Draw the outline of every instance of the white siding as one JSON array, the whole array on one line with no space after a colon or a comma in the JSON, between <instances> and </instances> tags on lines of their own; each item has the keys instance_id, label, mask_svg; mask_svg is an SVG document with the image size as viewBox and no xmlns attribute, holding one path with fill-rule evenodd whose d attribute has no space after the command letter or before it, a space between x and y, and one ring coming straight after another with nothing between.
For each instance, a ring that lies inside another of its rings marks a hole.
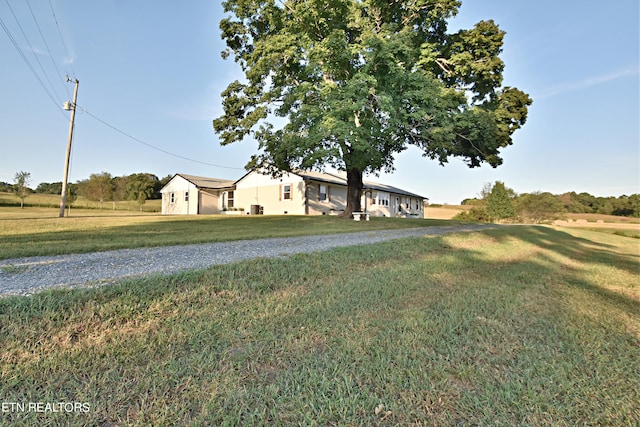
<instances>
[{"instance_id":1,"label":"white siding","mask_svg":"<svg viewBox=\"0 0 640 427\"><path fill-rule=\"evenodd\" d=\"M336 215L342 213L346 207L347 190L345 186L329 183L317 181L310 181L307 186L308 208L308 214L313 215ZM323 186L326 191L326 196L324 200L321 200L320 195L320 186Z\"/></svg>"},{"instance_id":2,"label":"white siding","mask_svg":"<svg viewBox=\"0 0 640 427\"><path fill-rule=\"evenodd\" d=\"M307 181L301 176L293 173L286 173L277 178L254 171L247 174L234 184L228 180L224 189L200 188L181 175L174 176L161 191L162 195L162 215L209 214L222 213L223 208L229 204L229 191L234 191L233 207L248 214L252 212L252 206L260 206L263 214L272 215L290 214L295 215L312 215L335 214L343 212L346 207L347 186L336 181L337 177L327 175L327 181L323 180L322 174L310 175L306 173ZM363 210L374 216L424 218L423 198L395 193L391 187L375 189L366 189L363 193L361 205ZM325 196L321 196L321 187ZM208 178L192 177L206 180Z\"/></svg>"},{"instance_id":3,"label":"white siding","mask_svg":"<svg viewBox=\"0 0 640 427\"><path fill-rule=\"evenodd\" d=\"M198 214L198 200L199 196L197 187L185 179L180 176L175 176L162 190L162 215L191 214Z\"/></svg>"},{"instance_id":4,"label":"white siding","mask_svg":"<svg viewBox=\"0 0 640 427\"><path fill-rule=\"evenodd\" d=\"M280 178L275 178L253 171L236 183L235 198L235 207L240 208L244 208L246 212L251 212L251 205L260 205L263 209L263 213L267 215L279 215L284 214L301 215L305 215L305 185L303 179L299 176L294 174L286 173ZM286 199L283 194L283 187L290 184L290 198Z\"/></svg>"}]
</instances>

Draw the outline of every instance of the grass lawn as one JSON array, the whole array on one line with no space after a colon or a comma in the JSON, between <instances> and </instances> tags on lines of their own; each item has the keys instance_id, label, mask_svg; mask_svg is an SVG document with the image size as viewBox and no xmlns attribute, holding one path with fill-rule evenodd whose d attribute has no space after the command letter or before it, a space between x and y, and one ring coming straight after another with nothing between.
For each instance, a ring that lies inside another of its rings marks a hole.
<instances>
[{"instance_id":1,"label":"grass lawn","mask_svg":"<svg viewBox=\"0 0 640 427\"><path fill-rule=\"evenodd\" d=\"M0 424L57 425L407 425L527 425L540 426L609 425L634 426L640 424L640 250L637 239L583 230L560 230L547 227L514 226L485 231L404 240L269 260L254 260L171 277L152 277L102 288L48 291L28 297L0 298L0 394L4 402L87 402L87 412L66 413L0 412Z\"/></svg>"},{"instance_id":2,"label":"grass lawn","mask_svg":"<svg viewBox=\"0 0 640 427\"><path fill-rule=\"evenodd\" d=\"M640 230L629 230L614 228L600 228L596 229L590 229L591 231L598 232L614 234L616 235L640 239Z\"/></svg>"},{"instance_id":3,"label":"grass lawn","mask_svg":"<svg viewBox=\"0 0 640 427\"><path fill-rule=\"evenodd\" d=\"M58 210L39 208L0 208L0 259L29 256L92 252L116 249L187 244L273 237L282 237L415 227L448 224L455 224L455 222L433 220L374 218L370 221L359 221L344 220L331 216L229 216L221 215L199 216L167 216L148 214L87 210L75 210L71 218L58 218Z\"/></svg>"},{"instance_id":4,"label":"grass lawn","mask_svg":"<svg viewBox=\"0 0 640 427\"><path fill-rule=\"evenodd\" d=\"M80 195L72 205L71 212L73 215L76 209L85 209L111 211L118 211L122 210L126 211L137 212L141 210L145 212L161 212L161 200L157 199L152 200L148 200L141 206L135 201L118 201L114 202L108 201L103 203L101 207L99 202L90 200ZM25 209L34 208L53 208L58 212L61 200L61 195L33 193L26 197L24 201ZM0 192L0 208L20 206L20 199L13 193Z\"/></svg>"}]
</instances>

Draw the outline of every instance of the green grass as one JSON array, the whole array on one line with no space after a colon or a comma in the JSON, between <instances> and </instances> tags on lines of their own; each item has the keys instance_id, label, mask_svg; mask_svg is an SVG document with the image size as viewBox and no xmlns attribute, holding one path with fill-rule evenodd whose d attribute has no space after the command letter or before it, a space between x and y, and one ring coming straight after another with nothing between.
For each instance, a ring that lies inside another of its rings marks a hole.
<instances>
[{"instance_id":1,"label":"green grass","mask_svg":"<svg viewBox=\"0 0 640 427\"><path fill-rule=\"evenodd\" d=\"M77 210L72 218L57 218L57 212L50 209L28 209L0 208L0 259L30 256L81 253L128 248L175 245L274 237L280 237L416 227L456 223L436 220L374 218L370 221L349 221L330 216L167 216L136 213L132 214Z\"/></svg>"},{"instance_id":2,"label":"green grass","mask_svg":"<svg viewBox=\"0 0 640 427\"><path fill-rule=\"evenodd\" d=\"M31 296L0 299L0 395L5 402L88 402L91 410L84 414L0 413L0 423L92 425L524 425L542 426L607 425L636 426L640 421L640 341L639 248L637 239L586 231L517 226L481 232L412 239L277 259L248 261L170 277L154 277L101 288L49 291Z\"/></svg>"},{"instance_id":3,"label":"green grass","mask_svg":"<svg viewBox=\"0 0 640 427\"><path fill-rule=\"evenodd\" d=\"M140 212L140 205L135 201L104 202L101 207L99 201L93 201L81 196L80 195L72 205L71 210L72 214L77 209L86 209L110 211L123 211ZM26 197L24 201L25 209L34 208L50 208L59 209L61 200L60 195L49 194L33 193ZM0 192L0 208L13 207L20 207L20 199L13 193ZM161 212L161 200L156 199L154 200L147 200L142 206L142 211L147 212Z\"/></svg>"},{"instance_id":4,"label":"green grass","mask_svg":"<svg viewBox=\"0 0 640 427\"><path fill-rule=\"evenodd\" d=\"M594 232L607 233L615 235L640 239L640 230L625 229L609 228L592 228L584 227Z\"/></svg>"}]
</instances>

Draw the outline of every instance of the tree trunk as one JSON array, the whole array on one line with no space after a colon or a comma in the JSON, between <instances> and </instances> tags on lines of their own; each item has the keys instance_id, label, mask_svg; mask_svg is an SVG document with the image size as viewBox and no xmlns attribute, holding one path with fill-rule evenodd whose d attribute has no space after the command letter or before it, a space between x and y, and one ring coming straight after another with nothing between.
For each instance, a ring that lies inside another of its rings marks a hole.
<instances>
[{"instance_id":1,"label":"tree trunk","mask_svg":"<svg viewBox=\"0 0 640 427\"><path fill-rule=\"evenodd\" d=\"M341 217L346 218L351 218L353 213L362 211L361 206L361 199L363 188L363 172L355 168L349 168L347 171L347 205L345 210Z\"/></svg>"}]
</instances>

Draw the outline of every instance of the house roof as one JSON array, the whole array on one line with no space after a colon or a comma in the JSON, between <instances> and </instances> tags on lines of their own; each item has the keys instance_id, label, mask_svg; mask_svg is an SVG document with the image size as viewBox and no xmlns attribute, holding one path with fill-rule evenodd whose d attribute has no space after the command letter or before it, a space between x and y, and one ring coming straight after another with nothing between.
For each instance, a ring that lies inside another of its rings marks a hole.
<instances>
[{"instance_id":1,"label":"house roof","mask_svg":"<svg viewBox=\"0 0 640 427\"><path fill-rule=\"evenodd\" d=\"M327 183L332 184L342 185L346 186L347 184L346 176L342 176L338 174L323 173L321 172L309 171L295 170L293 173L305 179L313 180Z\"/></svg>"},{"instance_id":2,"label":"house roof","mask_svg":"<svg viewBox=\"0 0 640 427\"><path fill-rule=\"evenodd\" d=\"M365 189L371 189L379 191L383 191L391 193L398 194L411 197L419 198L428 200L428 197L423 196L395 187L383 184L373 182L369 181L364 181L363 184Z\"/></svg>"},{"instance_id":3,"label":"house roof","mask_svg":"<svg viewBox=\"0 0 640 427\"><path fill-rule=\"evenodd\" d=\"M206 189L220 189L229 188L234 186L235 182L234 180L229 180L214 178L205 177L183 174L176 174L176 176L179 176L185 179L195 185L196 187Z\"/></svg>"},{"instance_id":4,"label":"house roof","mask_svg":"<svg viewBox=\"0 0 640 427\"><path fill-rule=\"evenodd\" d=\"M237 180L229 180L214 178L197 176L185 174L175 174L190 182L199 188L208 189L224 189L233 188L236 184L250 173L250 172ZM307 180L312 180L337 185L347 186L346 174L296 170L291 172ZM393 186L365 180L363 183L365 190L370 190L383 191L396 194L429 200L428 198Z\"/></svg>"},{"instance_id":5,"label":"house roof","mask_svg":"<svg viewBox=\"0 0 640 427\"><path fill-rule=\"evenodd\" d=\"M300 171L297 170L293 173L303 178L327 183L347 186L347 179L345 174L335 173L326 173L310 171ZM363 185L365 190L369 190L383 191L396 194L429 200L428 198L402 189L384 184L364 180Z\"/></svg>"}]
</instances>

